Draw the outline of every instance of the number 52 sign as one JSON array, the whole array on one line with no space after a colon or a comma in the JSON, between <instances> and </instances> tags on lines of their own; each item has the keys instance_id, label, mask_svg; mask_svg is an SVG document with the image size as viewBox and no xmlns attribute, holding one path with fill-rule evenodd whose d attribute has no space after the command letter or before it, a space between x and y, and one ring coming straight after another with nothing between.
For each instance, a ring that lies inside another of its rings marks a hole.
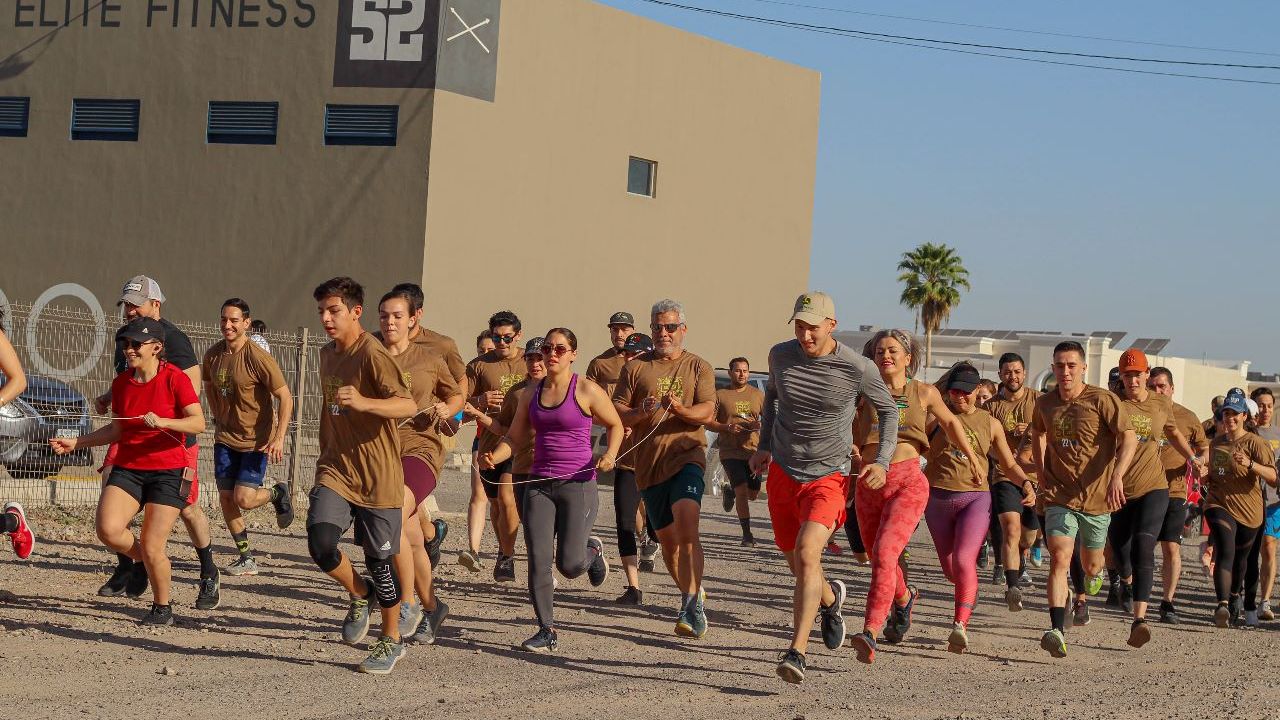
<instances>
[{"instance_id":1,"label":"number 52 sign","mask_svg":"<svg viewBox=\"0 0 1280 720\"><path fill-rule=\"evenodd\" d=\"M338 0L338 29L335 50L334 87L349 87L433 88L435 83L441 5L448 0Z\"/></svg>"}]
</instances>

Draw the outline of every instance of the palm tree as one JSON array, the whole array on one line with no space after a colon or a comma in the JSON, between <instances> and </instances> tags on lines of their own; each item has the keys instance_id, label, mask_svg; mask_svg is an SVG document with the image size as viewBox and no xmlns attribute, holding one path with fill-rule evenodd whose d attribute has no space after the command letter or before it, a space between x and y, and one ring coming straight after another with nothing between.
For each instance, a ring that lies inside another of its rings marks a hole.
<instances>
[{"instance_id":1,"label":"palm tree","mask_svg":"<svg viewBox=\"0 0 1280 720\"><path fill-rule=\"evenodd\" d=\"M904 253L897 267L901 273L898 279L905 285L899 302L914 312L918 326L923 326L926 337L925 352L925 368L931 365L932 335L949 320L950 313L960 302L960 288L967 290L971 288L968 278L968 272L955 250L944 244L925 243L909 252Z\"/></svg>"}]
</instances>

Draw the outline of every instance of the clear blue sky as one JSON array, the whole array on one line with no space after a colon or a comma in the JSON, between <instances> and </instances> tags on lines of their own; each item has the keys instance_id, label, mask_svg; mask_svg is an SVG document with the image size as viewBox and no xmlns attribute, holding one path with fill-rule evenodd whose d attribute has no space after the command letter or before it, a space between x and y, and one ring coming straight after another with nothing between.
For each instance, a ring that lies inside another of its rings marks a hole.
<instances>
[{"instance_id":1,"label":"clear blue sky","mask_svg":"<svg viewBox=\"0 0 1280 720\"><path fill-rule=\"evenodd\" d=\"M1137 75L968 56L802 32L655 6L636 0L602 0L606 4L819 71L824 76L810 285L834 294L844 323L911 326L911 315L897 304L896 262L902 252L928 240L957 247L975 284L952 316L952 327L1079 331L1128 330L1126 343L1139 336L1174 338L1169 353L1190 357L1253 360L1253 370L1280 371L1280 334L1273 317L1280 224L1280 87ZM784 6L753 0L680 0L684 4L892 34L1093 53L1280 66L1280 3L1269 0L1217 4L1184 0L1052 3L1040 1L794 0L802 4L1023 29L1272 53L1247 55L986 30ZM1280 71L1169 67L1174 71L1280 80Z\"/></svg>"}]
</instances>

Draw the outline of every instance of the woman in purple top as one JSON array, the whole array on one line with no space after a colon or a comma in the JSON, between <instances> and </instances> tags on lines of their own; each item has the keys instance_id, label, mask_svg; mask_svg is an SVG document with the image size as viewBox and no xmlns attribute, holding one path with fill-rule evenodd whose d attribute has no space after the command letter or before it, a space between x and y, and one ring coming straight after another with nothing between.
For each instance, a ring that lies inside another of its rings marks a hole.
<instances>
[{"instance_id":1,"label":"woman in purple top","mask_svg":"<svg viewBox=\"0 0 1280 720\"><path fill-rule=\"evenodd\" d=\"M571 330L555 327L546 334L541 350L548 369L547 378L522 390L512 426L495 450L480 457L481 468L492 468L510 457L513 444L526 444L531 431L534 435L534 458L524 496L522 514L529 569L528 585L540 630L521 647L531 652L550 652L558 648L553 619L553 559L563 576L571 579L587 573L593 587L603 584L610 570L599 537L589 536L598 510L596 472L612 470L625 432L612 401L600 385L571 371L577 355L577 338ZM591 427L594 421L607 428L608 448L596 463L592 460Z\"/></svg>"}]
</instances>

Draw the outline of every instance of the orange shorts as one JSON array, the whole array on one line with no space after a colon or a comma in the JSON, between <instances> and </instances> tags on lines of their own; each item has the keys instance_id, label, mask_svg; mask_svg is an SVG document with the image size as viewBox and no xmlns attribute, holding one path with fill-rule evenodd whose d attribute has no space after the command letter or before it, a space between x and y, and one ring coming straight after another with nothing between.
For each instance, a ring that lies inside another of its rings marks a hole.
<instances>
[{"instance_id":1,"label":"orange shorts","mask_svg":"<svg viewBox=\"0 0 1280 720\"><path fill-rule=\"evenodd\" d=\"M769 510L776 544L783 552L790 552L794 550L801 527L805 522L814 522L832 530L843 524L846 516L846 505L850 479L846 473L836 472L806 483L797 483L778 464L774 463L770 466L766 484Z\"/></svg>"}]
</instances>

